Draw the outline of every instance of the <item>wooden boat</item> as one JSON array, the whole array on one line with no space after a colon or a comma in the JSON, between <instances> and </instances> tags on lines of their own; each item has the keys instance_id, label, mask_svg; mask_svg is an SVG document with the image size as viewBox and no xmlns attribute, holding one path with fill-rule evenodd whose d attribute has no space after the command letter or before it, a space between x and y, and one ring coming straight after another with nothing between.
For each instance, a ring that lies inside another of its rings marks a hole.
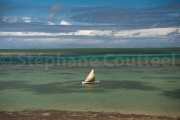
<instances>
[{"instance_id":1,"label":"wooden boat","mask_svg":"<svg viewBox=\"0 0 180 120\"><path fill-rule=\"evenodd\" d=\"M100 80L95 81L95 76L93 68L92 70L84 81L82 81L82 84L94 84L101 81L98 81Z\"/></svg>"}]
</instances>

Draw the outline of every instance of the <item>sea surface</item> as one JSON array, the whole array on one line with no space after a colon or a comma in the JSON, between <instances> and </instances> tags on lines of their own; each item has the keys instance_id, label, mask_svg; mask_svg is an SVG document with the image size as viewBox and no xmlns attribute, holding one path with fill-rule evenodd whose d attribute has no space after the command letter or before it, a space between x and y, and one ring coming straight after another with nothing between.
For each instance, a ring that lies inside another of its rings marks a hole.
<instances>
[{"instance_id":1,"label":"sea surface","mask_svg":"<svg viewBox=\"0 0 180 120\"><path fill-rule=\"evenodd\" d=\"M157 115L171 116L174 117L180 116L180 64L178 64L180 57L180 49L178 48L132 48L121 49L117 48L110 49L99 49L87 49L25 49L27 50L15 49L8 50L6 49L0 50L1 61L0 70L0 111L7 111L38 110L57 110L78 111L117 112L125 114L134 114ZM87 76L92 69L94 69L96 80L100 80L100 83L91 85L87 84L84 85L81 83ZM134 60L135 64L127 65L126 59ZM147 64L143 63L147 58L149 56ZM142 64L138 63L138 59L141 59ZM63 59L67 63L63 64ZM56 62L60 59L60 63Z\"/></svg>"}]
</instances>

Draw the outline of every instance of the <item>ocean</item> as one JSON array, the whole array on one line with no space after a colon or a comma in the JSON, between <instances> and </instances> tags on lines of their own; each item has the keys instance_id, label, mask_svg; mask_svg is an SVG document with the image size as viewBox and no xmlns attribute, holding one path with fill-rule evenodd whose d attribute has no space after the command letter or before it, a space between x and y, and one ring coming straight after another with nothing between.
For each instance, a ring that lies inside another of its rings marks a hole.
<instances>
[{"instance_id":1,"label":"ocean","mask_svg":"<svg viewBox=\"0 0 180 120\"><path fill-rule=\"evenodd\" d=\"M116 112L124 114L159 115L175 117L180 117L180 48L75 48L71 49L1 49L0 52L1 59L0 72L0 111L13 111L36 110L56 110L77 111ZM90 85L81 83L87 76L92 69L94 68L96 80L100 80L100 83Z\"/></svg>"}]
</instances>

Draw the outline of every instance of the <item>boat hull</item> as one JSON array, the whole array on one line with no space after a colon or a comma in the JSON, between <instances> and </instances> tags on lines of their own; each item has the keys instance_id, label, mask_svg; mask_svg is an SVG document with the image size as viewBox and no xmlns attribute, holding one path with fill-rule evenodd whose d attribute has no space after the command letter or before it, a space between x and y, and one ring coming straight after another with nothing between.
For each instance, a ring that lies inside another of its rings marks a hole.
<instances>
[{"instance_id":1,"label":"boat hull","mask_svg":"<svg viewBox=\"0 0 180 120\"><path fill-rule=\"evenodd\" d=\"M93 81L95 82L88 82L82 81L82 84L95 84L97 82Z\"/></svg>"},{"instance_id":2,"label":"boat hull","mask_svg":"<svg viewBox=\"0 0 180 120\"><path fill-rule=\"evenodd\" d=\"M93 84L101 82L98 80L96 81L90 82L82 81L82 84Z\"/></svg>"}]
</instances>

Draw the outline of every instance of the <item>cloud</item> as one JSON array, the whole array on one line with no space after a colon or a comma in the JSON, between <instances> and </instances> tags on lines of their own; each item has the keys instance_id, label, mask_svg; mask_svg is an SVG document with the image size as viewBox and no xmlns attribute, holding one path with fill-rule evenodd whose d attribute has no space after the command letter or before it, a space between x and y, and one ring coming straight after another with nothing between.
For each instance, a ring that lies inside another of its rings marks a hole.
<instances>
[{"instance_id":1,"label":"cloud","mask_svg":"<svg viewBox=\"0 0 180 120\"><path fill-rule=\"evenodd\" d=\"M180 7L180 3L176 4L172 4L170 5L146 8L139 7L133 8L132 7L122 8L118 6L114 7L87 7L63 6L59 4L56 4L52 6L12 6L4 5L0 4L0 19L1 23L0 32L0 48L5 48L3 47L11 48L15 47L19 48L44 47L140 47L144 47L148 46L152 47L167 46L180 46L180 27L180 15L179 11ZM81 24L80 26L76 24Z\"/></svg>"},{"instance_id":2,"label":"cloud","mask_svg":"<svg viewBox=\"0 0 180 120\"><path fill-rule=\"evenodd\" d=\"M34 17L25 17L15 16L11 16L13 17L8 17L3 19L3 21L7 22L8 23L22 23L26 22L27 23L32 22L33 19L34 21Z\"/></svg>"},{"instance_id":3,"label":"cloud","mask_svg":"<svg viewBox=\"0 0 180 120\"><path fill-rule=\"evenodd\" d=\"M5 22L12 23L24 22L24 20L18 16L12 16L14 17L10 17L5 20Z\"/></svg>"},{"instance_id":4,"label":"cloud","mask_svg":"<svg viewBox=\"0 0 180 120\"><path fill-rule=\"evenodd\" d=\"M1 23L4 19L2 15L0 13L0 21Z\"/></svg>"},{"instance_id":5,"label":"cloud","mask_svg":"<svg viewBox=\"0 0 180 120\"><path fill-rule=\"evenodd\" d=\"M163 37L167 35L175 30L176 30L176 28L150 28L152 29L147 29L131 30L124 30L118 31L114 33L114 36L121 37L119 36L124 37ZM179 29L177 27L178 31Z\"/></svg>"},{"instance_id":6,"label":"cloud","mask_svg":"<svg viewBox=\"0 0 180 120\"><path fill-rule=\"evenodd\" d=\"M57 20L57 16L55 14L51 14L45 17L44 18L45 21L49 21L54 22Z\"/></svg>"},{"instance_id":7,"label":"cloud","mask_svg":"<svg viewBox=\"0 0 180 120\"><path fill-rule=\"evenodd\" d=\"M0 39L1 41L0 48L14 48L18 47L19 48L43 48L62 47L106 47L145 47L172 46L179 46L180 44L180 42L178 41L169 41L169 39L159 38L149 38L151 39L140 38L101 38L97 36L61 36L56 37L50 36L45 36L33 37L27 36L23 37L15 36L17 37L11 36L13 37L8 36L10 37L1 37Z\"/></svg>"},{"instance_id":8,"label":"cloud","mask_svg":"<svg viewBox=\"0 0 180 120\"><path fill-rule=\"evenodd\" d=\"M48 25L54 25L54 23L52 22L48 22Z\"/></svg>"},{"instance_id":9,"label":"cloud","mask_svg":"<svg viewBox=\"0 0 180 120\"><path fill-rule=\"evenodd\" d=\"M4 3L0 2L0 22L4 21L3 20L3 12L5 5Z\"/></svg>"},{"instance_id":10,"label":"cloud","mask_svg":"<svg viewBox=\"0 0 180 120\"><path fill-rule=\"evenodd\" d=\"M63 8L63 6L59 4L57 4L53 6L52 5L51 10L61 10L59 9Z\"/></svg>"},{"instance_id":11,"label":"cloud","mask_svg":"<svg viewBox=\"0 0 180 120\"><path fill-rule=\"evenodd\" d=\"M3 4L0 3L0 21L2 21L3 17L6 18L7 16L11 17L17 15L21 17L26 16L36 16L36 19L32 21L35 22L48 22L50 21L59 24L58 22L63 19L71 21L73 24L104 25L120 25L127 28L137 28L165 27L169 27L180 26L180 20L179 22L180 15L179 11L180 7L180 3L178 2L175 4L171 4L164 6L140 8L124 8L120 6L112 7L85 7L65 6L60 4L56 4L52 6L38 6L34 5L30 6L10 6Z\"/></svg>"},{"instance_id":12,"label":"cloud","mask_svg":"<svg viewBox=\"0 0 180 120\"><path fill-rule=\"evenodd\" d=\"M180 35L180 29L176 29L175 31L170 32L167 34L169 37L173 37L179 35Z\"/></svg>"},{"instance_id":13,"label":"cloud","mask_svg":"<svg viewBox=\"0 0 180 120\"><path fill-rule=\"evenodd\" d=\"M31 5L27 6L29 5L24 6L22 5L9 5L9 3L8 2L4 2L2 5L0 2L0 15L4 16L4 18L8 18L6 17L10 18L16 16L18 16L22 18L22 17L27 16L36 16L36 18L39 18L37 17L41 18L46 15L47 15L46 11L51 7L47 6L38 6L34 5L36 6ZM38 20L39 20L39 19L35 19ZM31 19L32 21L32 18Z\"/></svg>"},{"instance_id":14,"label":"cloud","mask_svg":"<svg viewBox=\"0 0 180 120\"><path fill-rule=\"evenodd\" d=\"M70 23L64 20L63 19L60 23L60 25L72 25Z\"/></svg>"},{"instance_id":15,"label":"cloud","mask_svg":"<svg viewBox=\"0 0 180 120\"><path fill-rule=\"evenodd\" d=\"M140 28L147 27L165 27L180 26L180 22L179 20L180 16L179 11L180 7L180 3L175 3L177 4L171 4L166 6L162 6L147 8L128 8L124 9L116 7L117 8L111 7L77 7L72 10L73 15L69 18L73 21L78 23L97 24L103 24L122 25L128 27L128 26L137 27L142 27Z\"/></svg>"},{"instance_id":16,"label":"cloud","mask_svg":"<svg viewBox=\"0 0 180 120\"><path fill-rule=\"evenodd\" d=\"M79 29L72 31L50 32L30 32L32 31L26 32L0 32L0 36L100 36L104 37L119 38L155 38L153 37L159 38L163 38L171 35L172 37L178 34L179 35L180 28L151 28L151 29L147 29L129 30L119 30L113 31L115 30L100 30L102 29L96 30L91 29L79 30ZM61 25L68 25L67 23L63 24ZM51 22L49 22L49 24L54 24Z\"/></svg>"},{"instance_id":17,"label":"cloud","mask_svg":"<svg viewBox=\"0 0 180 120\"><path fill-rule=\"evenodd\" d=\"M24 22L31 22L31 17L24 17L22 18Z\"/></svg>"}]
</instances>

